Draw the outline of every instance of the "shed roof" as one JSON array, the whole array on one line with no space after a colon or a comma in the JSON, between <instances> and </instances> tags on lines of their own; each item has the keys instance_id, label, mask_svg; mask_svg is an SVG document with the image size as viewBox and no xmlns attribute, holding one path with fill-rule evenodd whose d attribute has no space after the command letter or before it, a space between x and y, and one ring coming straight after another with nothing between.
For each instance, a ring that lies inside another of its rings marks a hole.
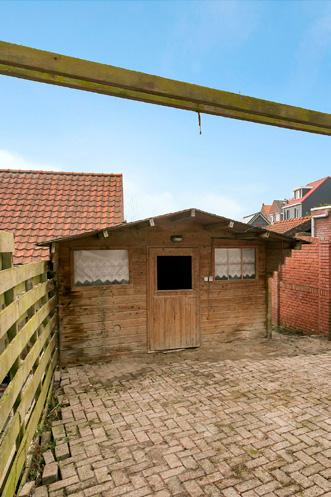
<instances>
[{"instance_id":1,"label":"shed roof","mask_svg":"<svg viewBox=\"0 0 331 497\"><path fill-rule=\"evenodd\" d=\"M269 232L268 230L250 225L228 218L194 208L183 210L131 222L119 224L115 226L111 226L106 228L89 231L83 233L66 236L52 238L39 243L40 246L45 246L55 242L59 242L79 239L95 235L102 235L106 230L108 234L115 231L128 230L133 228L148 227L152 229L156 227L161 226L167 222L194 221L204 226L215 230L219 229L224 231L224 229L236 235L240 239L241 237L247 239L248 237L255 239L263 236L269 241L276 241L283 240L295 244L296 240L294 238L281 234Z\"/></svg>"},{"instance_id":2,"label":"shed roof","mask_svg":"<svg viewBox=\"0 0 331 497\"><path fill-rule=\"evenodd\" d=\"M15 236L15 244L14 263L21 263L30 262L37 259L48 259L48 249L36 246L37 242L49 238L54 238L81 233L93 229L107 227L123 222L123 207L122 174L106 174L19 170L1 169L0 174L0 229L13 232Z\"/></svg>"}]
</instances>

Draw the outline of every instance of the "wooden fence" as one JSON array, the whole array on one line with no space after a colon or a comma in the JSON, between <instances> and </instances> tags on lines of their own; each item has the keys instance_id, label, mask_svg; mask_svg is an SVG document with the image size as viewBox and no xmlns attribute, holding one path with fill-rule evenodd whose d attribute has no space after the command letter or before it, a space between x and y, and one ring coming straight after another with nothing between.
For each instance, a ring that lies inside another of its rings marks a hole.
<instances>
[{"instance_id":1,"label":"wooden fence","mask_svg":"<svg viewBox=\"0 0 331 497\"><path fill-rule=\"evenodd\" d=\"M0 382L1 386L0 401L0 496L5 497L12 497L15 493L24 469L27 453L38 427L50 389L57 358L57 335L56 298L53 281L48 275L48 262L39 262L13 267L12 256L14 245L12 233L0 232Z\"/></svg>"}]
</instances>

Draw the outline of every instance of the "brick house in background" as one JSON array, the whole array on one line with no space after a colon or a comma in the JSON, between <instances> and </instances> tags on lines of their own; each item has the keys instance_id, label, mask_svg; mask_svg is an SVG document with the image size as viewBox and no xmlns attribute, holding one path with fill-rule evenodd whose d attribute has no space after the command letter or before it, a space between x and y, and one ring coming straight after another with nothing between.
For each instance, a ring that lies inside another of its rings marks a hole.
<instances>
[{"instance_id":1,"label":"brick house in background","mask_svg":"<svg viewBox=\"0 0 331 497\"><path fill-rule=\"evenodd\" d=\"M7 170L1 169L0 174L0 230L13 232L15 237L15 244L14 263L19 264L49 258L48 248L35 246L37 242L49 237L59 237L81 233L90 230L99 229L122 223L124 219L122 174L74 173L70 172Z\"/></svg>"},{"instance_id":2,"label":"brick house in background","mask_svg":"<svg viewBox=\"0 0 331 497\"><path fill-rule=\"evenodd\" d=\"M291 256L286 258L284 263L280 268L278 272L274 273L272 285L272 300L273 324L277 327L289 330L298 331L310 334L318 334L328 336L331 340L331 205L311 209L311 216L297 219L284 220L267 228L271 231L294 236L312 243L302 245L300 250L292 251Z\"/></svg>"},{"instance_id":3,"label":"brick house in background","mask_svg":"<svg viewBox=\"0 0 331 497\"><path fill-rule=\"evenodd\" d=\"M268 214L268 218L271 224L278 222L282 220L282 207L286 204L286 200L274 200L270 207Z\"/></svg>"},{"instance_id":4,"label":"brick house in background","mask_svg":"<svg viewBox=\"0 0 331 497\"><path fill-rule=\"evenodd\" d=\"M243 220L244 222L253 226L260 227L265 227L273 223L281 220L282 206L287 202L284 200L274 200L272 204L262 204L260 211L244 217Z\"/></svg>"},{"instance_id":5,"label":"brick house in background","mask_svg":"<svg viewBox=\"0 0 331 497\"><path fill-rule=\"evenodd\" d=\"M260 211L244 217L243 221L248 224L259 227L265 227L279 221L309 216L312 208L331 204L331 177L328 176L312 182L302 187L295 188L293 192L293 198L288 200L274 200L272 204L262 204Z\"/></svg>"}]
</instances>

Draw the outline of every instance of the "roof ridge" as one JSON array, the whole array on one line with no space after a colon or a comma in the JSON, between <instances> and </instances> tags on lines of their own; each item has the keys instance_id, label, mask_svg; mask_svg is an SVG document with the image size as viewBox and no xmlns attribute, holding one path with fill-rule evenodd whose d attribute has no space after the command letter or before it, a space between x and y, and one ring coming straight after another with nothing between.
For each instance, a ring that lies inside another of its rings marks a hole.
<instances>
[{"instance_id":1,"label":"roof ridge","mask_svg":"<svg viewBox=\"0 0 331 497\"><path fill-rule=\"evenodd\" d=\"M27 170L21 169L8 169L0 168L0 174L3 172L14 173L18 173L27 174L25 173L34 174L52 174L61 175L94 176L115 176L122 177L124 173L104 173L82 172L67 171L45 170L35 170L31 169Z\"/></svg>"},{"instance_id":2,"label":"roof ridge","mask_svg":"<svg viewBox=\"0 0 331 497\"><path fill-rule=\"evenodd\" d=\"M310 186L315 184L316 183L321 183L327 179L331 177L330 176L326 176L324 177L323 177L319 179L312 181L306 184L306 186Z\"/></svg>"}]
</instances>

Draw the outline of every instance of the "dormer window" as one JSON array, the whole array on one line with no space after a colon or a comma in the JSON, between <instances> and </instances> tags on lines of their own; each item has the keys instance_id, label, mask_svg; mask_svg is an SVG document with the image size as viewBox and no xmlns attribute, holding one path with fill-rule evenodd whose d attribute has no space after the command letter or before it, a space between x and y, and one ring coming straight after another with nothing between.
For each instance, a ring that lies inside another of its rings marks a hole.
<instances>
[{"instance_id":1,"label":"dormer window","mask_svg":"<svg viewBox=\"0 0 331 497\"><path fill-rule=\"evenodd\" d=\"M310 187L304 186L306 187L301 187L294 190L293 195L294 193L294 199L299 199L303 198L306 194L312 188Z\"/></svg>"}]
</instances>

